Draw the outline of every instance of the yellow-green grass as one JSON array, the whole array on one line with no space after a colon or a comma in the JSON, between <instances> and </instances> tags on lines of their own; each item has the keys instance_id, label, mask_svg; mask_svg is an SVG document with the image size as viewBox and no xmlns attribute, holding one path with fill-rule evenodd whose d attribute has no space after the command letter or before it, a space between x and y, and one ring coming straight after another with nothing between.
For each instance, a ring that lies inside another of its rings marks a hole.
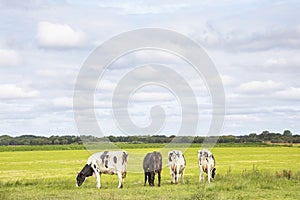
<instances>
[{"instance_id":1,"label":"yellow-green grass","mask_svg":"<svg viewBox=\"0 0 300 200\"><path fill-rule=\"evenodd\" d=\"M161 149L147 148L131 148L125 149L129 153L128 167L129 171L127 175L123 189L117 189L118 181L117 176L101 175L101 181L102 187L100 190L96 189L96 182L94 177L89 177L81 187L76 188L75 183L76 172L81 170L90 154L87 150L82 150L25 151L9 152L0 152L0 199L113 199L298 199L300 196L300 148L296 147L220 147L212 149L216 160L217 175L215 181L209 185L206 183L198 184L199 173L199 169L197 161L197 151L199 148L190 148L184 153L187 161L187 165L185 173L185 184L180 183L176 185L171 185L169 178L169 170L166 166L162 172L162 182L161 187L155 187L143 186L142 157L148 152ZM283 174L283 170L292 171L290 179ZM164 167L167 165L167 157L165 152L163 158Z\"/></svg>"}]
</instances>

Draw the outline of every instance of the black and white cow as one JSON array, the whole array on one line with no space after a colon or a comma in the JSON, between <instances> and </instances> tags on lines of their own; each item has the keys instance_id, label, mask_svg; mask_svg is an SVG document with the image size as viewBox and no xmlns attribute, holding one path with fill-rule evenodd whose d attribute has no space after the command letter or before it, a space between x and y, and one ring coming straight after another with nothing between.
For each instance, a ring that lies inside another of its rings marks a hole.
<instances>
[{"instance_id":1,"label":"black and white cow","mask_svg":"<svg viewBox=\"0 0 300 200\"><path fill-rule=\"evenodd\" d=\"M179 174L181 174L182 181L184 184L184 172L186 165L186 161L184 156L181 151L174 150L168 152L168 163L170 170L170 175L171 183L173 183L174 178L175 180L176 185L178 182Z\"/></svg>"},{"instance_id":2,"label":"black and white cow","mask_svg":"<svg viewBox=\"0 0 300 200\"><path fill-rule=\"evenodd\" d=\"M144 159L143 164L144 173L145 177L144 182L144 186L146 185L147 179L148 177L148 181L150 186L154 186L154 181L156 172L158 175L158 186L160 186L161 179L162 163L162 157L161 153L155 151L151 153L149 153L147 154Z\"/></svg>"},{"instance_id":3,"label":"black and white cow","mask_svg":"<svg viewBox=\"0 0 300 200\"><path fill-rule=\"evenodd\" d=\"M128 155L125 151L106 151L102 152L99 152L94 154L89 157L87 162L83 169L79 172L76 178L76 186L81 186L87 177L91 176L94 174L96 178L97 184L97 188L101 188L100 178L101 174L111 174L109 175L117 174L119 179L119 183L118 188L122 188L123 186L124 180L126 176L126 171Z\"/></svg>"},{"instance_id":4,"label":"black and white cow","mask_svg":"<svg viewBox=\"0 0 300 200\"><path fill-rule=\"evenodd\" d=\"M214 179L216 169L215 166L215 160L213 155L210 151L206 149L203 149L198 151L198 162L200 169L199 182L204 180L204 172L207 173L208 177L208 183L210 183L211 179Z\"/></svg>"}]
</instances>

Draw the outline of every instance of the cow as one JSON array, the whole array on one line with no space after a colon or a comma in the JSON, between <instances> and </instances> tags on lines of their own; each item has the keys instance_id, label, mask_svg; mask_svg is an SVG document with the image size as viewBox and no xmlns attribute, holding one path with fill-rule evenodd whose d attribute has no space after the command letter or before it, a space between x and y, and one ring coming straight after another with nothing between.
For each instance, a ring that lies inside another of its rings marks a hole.
<instances>
[{"instance_id":1,"label":"cow","mask_svg":"<svg viewBox=\"0 0 300 200\"><path fill-rule=\"evenodd\" d=\"M95 175L97 183L96 187L100 189L101 185L100 180L101 174L111 174L109 175L117 174L119 179L119 183L118 188L122 188L123 186L124 180L126 176L126 169L127 165L128 155L125 151L103 151L105 152L100 152L93 154L89 157L87 162L85 166L83 168L78 174L76 178L76 186L78 187L82 185L86 178L90 176Z\"/></svg>"},{"instance_id":2,"label":"cow","mask_svg":"<svg viewBox=\"0 0 300 200\"><path fill-rule=\"evenodd\" d=\"M203 149L198 151L198 162L200 169L199 182L204 180L204 172L207 173L208 177L208 183L210 183L211 179L214 180L216 168L215 167L215 159L213 155L210 150L205 149Z\"/></svg>"},{"instance_id":3,"label":"cow","mask_svg":"<svg viewBox=\"0 0 300 200\"><path fill-rule=\"evenodd\" d=\"M161 153L155 151L151 153L148 153L145 157L143 161L144 177L144 186L146 186L147 179L148 177L148 182L150 186L154 186L154 181L156 173L158 174L158 186L160 186L161 180L162 162L162 157Z\"/></svg>"},{"instance_id":4,"label":"cow","mask_svg":"<svg viewBox=\"0 0 300 200\"><path fill-rule=\"evenodd\" d=\"M168 165L170 169L170 174L171 184L173 184L173 179L176 184L178 183L179 174L180 175L181 173L181 177L183 184L184 182L184 172L186 165L186 161L184 156L181 151L174 150L168 152Z\"/></svg>"}]
</instances>

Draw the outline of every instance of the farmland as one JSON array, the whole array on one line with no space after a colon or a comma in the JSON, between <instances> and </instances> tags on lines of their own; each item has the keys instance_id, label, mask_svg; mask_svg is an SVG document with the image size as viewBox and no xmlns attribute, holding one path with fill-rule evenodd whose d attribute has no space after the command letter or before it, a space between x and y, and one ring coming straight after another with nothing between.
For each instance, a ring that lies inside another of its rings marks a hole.
<instances>
[{"instance_id":1,"label":"farmland","mask_svg":"<svg viewBox=\"0 0 300 200\"><path fill-rule=\"evenodd\" d=\"M209 185L206 183L198 184L199 169L197 162L197 147L193 146L186 151L185 155L187 162L187 166L185 176L185 184L180 183L176 185L171 185L169 179L169 169L164 167L162 172L162 183L161 187L155 187L143 186L143 176L141 160L146 153L155 150L160 150L159 146L149 147L144 148L140 146L134 147L124 145L123 148L129 153L128 172L123 189L117 189L118 181L117 176L111 176L105 175L101 176L102 189L96 189L96 182L94 177L88 178L82 186L78 188L75 187L75 180L76 172L81 170L90 154L88 151L80 149L58 150L59 148L51 150L40 150L32 149L29 151L6 151L2 147L0 154L0 199L114 199L171 199L171 194L173 199L298 199L300 195L300 148L298 147L224 147L217 147L212 150L216 159L216 165L217 171L216 180ZM163 153L163 161L165 167L167 165L167 157Z\"/></svg>"}]
</instances>

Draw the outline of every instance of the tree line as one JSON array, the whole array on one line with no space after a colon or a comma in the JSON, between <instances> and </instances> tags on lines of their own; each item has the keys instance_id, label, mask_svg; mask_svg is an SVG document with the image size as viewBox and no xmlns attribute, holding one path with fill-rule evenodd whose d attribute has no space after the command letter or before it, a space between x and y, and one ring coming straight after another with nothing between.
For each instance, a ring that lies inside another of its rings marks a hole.
<instances>
[{"instance_id":1,"label":"tree line","mask_svg":"<svg viewBox=\"0 0 300 200\"><path fill-rule=\"evenodd\" d=\"M286 130L282 133L272 133L268 131L264 131L259 134L253 133L246 135L236 136L232 135L220 136L212 136L208 137L198 136L194 137L192 136L174 136L176 135L168 136L163 135L143 136L115 136L101 137L101 138L89 135L77 136L72 135L60 136L50 136L50 137L30 135L25 135L13 137L8 135L4 135L0 136L0 146L9 145L55 145L76 144L89 143L110 141L111 142L138 143L169 143L172 141L176 143L202 143L206 138L206 141L218 139L218 143L291 143L300 143L300 135L296 134L292 134L291 130Z\"/></svg>"}]
</instances>

